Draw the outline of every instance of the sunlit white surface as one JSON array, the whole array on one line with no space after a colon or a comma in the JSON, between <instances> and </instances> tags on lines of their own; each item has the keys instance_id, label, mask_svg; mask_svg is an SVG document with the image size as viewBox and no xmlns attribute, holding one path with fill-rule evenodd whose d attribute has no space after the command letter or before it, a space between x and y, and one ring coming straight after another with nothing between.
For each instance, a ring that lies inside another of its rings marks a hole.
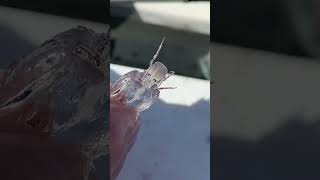
<instances>
[{"instance_id":1,"label":"sunlit white surface","mask_svg":"<svg viewBox=\"0 0 320 180\"><path fill-rule=\"evenodd\" d=\"M195 32L207 35L211 34L210 33L210 2L202 1L189 2L169 1L137 1L139 2L128 3L120 2L111 3L111 8L115 6L126 7L134 11L130 13L130 18L140 20L146 23L163 26L188 31ZM121 11L111 11L111 14L118 17L125 16L127 15Z\"/></svg>"},{"instance_id":2,"label":"sunlit white surface","mask_svg":"<svg viewBox=\"0 0 320 180\"><path fill-rule=\"evenodd\" d=\"M117 180L210 180L210 145L209 141L210 127L210 113L209 109L210 87L209 81L202 80L175 75L164 82L162 86L170 86L177 87L177 89L163 90L160 95L160 99L147 110L140 113L141 127L137 140L135 144L129 153L123 168ZM111 80L114 80L120 76L136 68L122 66L111 64Z\"/></svg>"}]
</instances>

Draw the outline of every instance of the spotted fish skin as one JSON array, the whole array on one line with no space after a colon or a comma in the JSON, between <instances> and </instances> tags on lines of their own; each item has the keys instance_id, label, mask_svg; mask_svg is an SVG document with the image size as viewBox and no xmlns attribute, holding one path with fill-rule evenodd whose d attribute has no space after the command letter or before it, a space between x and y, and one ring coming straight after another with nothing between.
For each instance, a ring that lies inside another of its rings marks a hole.
<instances>
[{"instance_id":1,"label":"spotted fish skin","mask_svg":"<svg viewBox=\"0 0 320 180\"><path fill-rule=\"evenodd\" d=\"M88 164L88 169L92 169L93 163L96 159L108 157L108 139L109 123L108 111L109 93L106 88L108 84L109 74L107 66L110 61L110 47L109 26L106 26L106 31L103 33L97 33L90 29L82 26L79 26L58 34L52 38L46 41L27 55L16 61L4 75L1 79L0 86L0 118L11 120L19 121L13 125L9 125L4 122L0 122L0 130L16 129L26 131L42 133L53 137L59 141L65 143L79 144L82 148L82 152Z\"/></svg>"}]
</instances>

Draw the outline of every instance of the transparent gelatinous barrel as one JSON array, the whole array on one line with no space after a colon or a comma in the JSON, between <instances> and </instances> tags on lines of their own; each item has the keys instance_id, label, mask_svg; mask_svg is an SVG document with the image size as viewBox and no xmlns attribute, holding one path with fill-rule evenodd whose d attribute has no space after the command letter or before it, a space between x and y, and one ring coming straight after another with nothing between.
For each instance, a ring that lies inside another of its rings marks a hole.
<instances>
[{"instance_id":1,"label":"transparent gelatinous barrel","mask_svg":"<svg viewBox=\"0 0 320 180\"><path fill-rule=\"evenodd\" d=\"M137 77L141 77L137 74L141 72L134 71L127 74L123 76L115 82L114 82L112 86L114 87L113 89L116 95L121 97L121 98L125 99L126 104L133 107L138 111L140 112L149 108L155 101L158 98L159 94L159 90L145 87L140 83L139 78L135 78Z\"/></svg>"},{"instance_id":2,"label":"transparent gelatinous barrel","mask_svg":"<svg viewBox=\"0 0 320 180\"><path fill-rule=\"evenodd\" d=\"M129 83L131 83L127 88L126 92L127 100L128 105L134 107L140 112L149 108L154 102L158 96L157 91L157 90L152 89L143 87L140 82L139 82L135 80L130 80Z\"/></svg>"}]
</instances>

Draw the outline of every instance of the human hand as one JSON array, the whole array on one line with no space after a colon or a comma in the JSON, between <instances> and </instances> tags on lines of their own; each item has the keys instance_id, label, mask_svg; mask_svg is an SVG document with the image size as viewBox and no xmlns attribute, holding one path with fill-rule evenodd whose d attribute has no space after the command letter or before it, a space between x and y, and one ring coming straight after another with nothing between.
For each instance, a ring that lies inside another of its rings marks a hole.
<instances>
[{"instance_id":1,"label":"human hand","mask_svg":"<svg viewBox=\"0 0 320 180\"><path fill-rule=\"evenodd\" d=\"M138 113L135 109L128 106L121 102L116 99L110 99L110 150L111 180L116 179L123 165L127 155L135 141L139 130L140 124L138 117Z\"/></svg>"}]
</instances>

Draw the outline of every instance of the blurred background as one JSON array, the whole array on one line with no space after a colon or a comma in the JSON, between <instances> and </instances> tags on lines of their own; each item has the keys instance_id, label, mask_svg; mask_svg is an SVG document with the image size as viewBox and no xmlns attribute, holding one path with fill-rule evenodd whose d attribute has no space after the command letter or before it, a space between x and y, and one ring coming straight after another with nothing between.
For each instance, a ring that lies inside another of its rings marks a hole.
<instances>
[{"instance_id":1,"label":"blurred background","mask_svg":"<svg viewBox=\"0 0 320 180\"><path fill-rule=\"evenodd\" d=\"M22 1L14 0L8 1L0 1L0 68L7 68L11 63L40 45L42 43L56 34L79 25L86 26L97 32L105 32L106 28L105 24L108 22L109 14L106 2L103 0L95 0L91 2L85 1L70 0L66 1L60 0L51 1L31 0Z\"/></svg>"},{"instance_id":2,"label":"blurred background","mask_svg":"<svg viewBox=\"0 0 320 180\"><path fill-rule=\"evenodd\" d=\"M209 53L210 19L209 14L210 12L209 1L160 1L149 0L145 1L125 0L116 0L106 1L111 4L110 19L109 18L105 2L101 0L88 1L84 0L70 0L66 1L60 0L51 1L31 0L25 1L12 0L8 1L1 1L0 5L38 12L102 23L110 22L112 29L112 63L117 64L141 68L147 68L163 37L167 37L158 60L164 62L170 70L174 70L177 74L204 79L209 79Z\"/></svg>"},{"instance_id":3,"label":"blurred background","mask_svg":"<svg viewBox=\"0 0 320 180\"><path fill-rule=\"evenodd\" d=\"M212 22L216 28L213 28L213 35L211 40L218 42L258 49L298 56L320 58L320 12L319 14L320 1L316 0L259 0L261 1L247 0L237 1L233 0L213 1L216 6L214 14L216 18L216 20Z\"/></svg>"},{"instance_id":4,"label":"blurred background","mask_svg":"<svg viewBox=\"0 0 320 180\"><path fill-rule=\"evenodd\" d=\"M61 0L51 0L47 1L37 0L27 0L23 1L17 0L0 0L0 5L10 7L22 9L37 12L56 15L61 16L79 19L83 19L92 21L105 23L109 20L108 11L109 1L101 0L94 0L90 1L84 0L67 0L69 1Z\"/></svg>"},{"instance_id":5,"label":"blurred background","mask_svg":"<svg viewBox=\"0 0 320 180\"><path fill-rule=\"evenodd\" d=\"M211 166L214 179L221 180L236 179L247 180L252 179L267 180L271 179L276 180L320 179L319 165L320 161L320 128L319 124L320 110L320 89L319 80L320 74L319 47L320 23L319 9L320 1L314 0L262 0L258 1L250 0L218 0L213 2L213 13L211 39L211 62L213 67L211 77L215 81L211 88L214 93L211 104L213 119L211 123L212 143L211 150L212 162Z\"/></svg>"},{"instance_id":6,"label":"blurred background","mask_svg":"<svg viewBox=\"0 0 320 180\"><path fill-rule=\"evenodd\" d=\"M178 74L190 77L205 79L209 79L209 60L210 12L210 5L209 1L137 1L111 0L111 23L112 31L111 35L113 39L112 59L112 63L147 69L151 59L155 53L163 37L166 37L163 47L157 59L164 63L169 69L174 71Z\"/></svg>"}]
</instances>

